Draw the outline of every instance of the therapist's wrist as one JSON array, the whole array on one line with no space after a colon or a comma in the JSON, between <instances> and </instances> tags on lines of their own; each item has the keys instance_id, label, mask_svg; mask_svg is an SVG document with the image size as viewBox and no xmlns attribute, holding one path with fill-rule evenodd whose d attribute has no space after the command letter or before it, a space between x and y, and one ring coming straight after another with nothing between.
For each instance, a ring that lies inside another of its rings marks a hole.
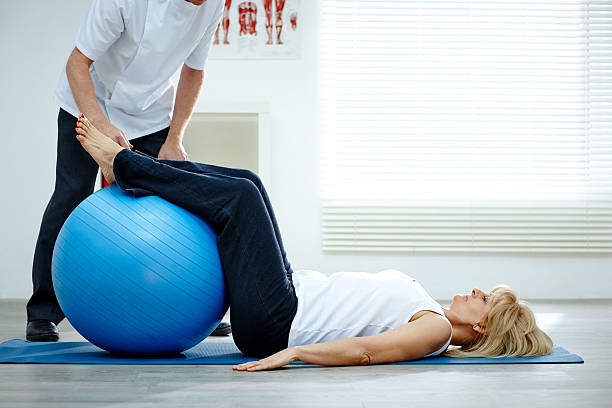
<instances>
[{"instance_id":1,"label":"therapist's wrist","mask_svg":"<svg viewBox=\"0 0 612 408\"><path fill-rule=\"evenodd\" d=\"M183 133L181 132L174 132L170 131L166 139L166 143L179 144L181 144L183 139Z\"/></svg>"},{"instance_id":2,"label":"therapist's wrist","mask_svg":"<svg viewBox=\"0 0 612 408\"><path fill-rule=\"evenodd\" d=\"M111 124L110 123L104 115L105 114L101 114L93 113L89 115L88 116L86 112L85 115L88 119L94 126L95 127L99 129L103 127L109 127L107 126Z\"/></svg>"}]
</instances>

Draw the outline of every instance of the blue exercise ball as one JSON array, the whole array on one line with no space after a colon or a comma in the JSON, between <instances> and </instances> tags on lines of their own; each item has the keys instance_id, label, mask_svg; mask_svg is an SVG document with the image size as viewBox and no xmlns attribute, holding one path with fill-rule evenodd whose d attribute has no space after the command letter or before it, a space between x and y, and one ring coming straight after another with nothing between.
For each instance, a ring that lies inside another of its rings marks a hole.
<instances>
[{"instance_id":1,"label":"blue exercise ball","mask_svg":"<svg viewBox=\"0 0 612 408\"><path fill-rule=\"evenodd\" d=\"M81 335L98 347L117 354L159 355L179 353L198 344L216 328L228 308L225 283L214 230L203 219L157 196L135 198L114 185L105 188L89 196L72 212L61 229L55 245L52 262L52 279L58 301L68 320Z\"/></svg>"}]
</instances>

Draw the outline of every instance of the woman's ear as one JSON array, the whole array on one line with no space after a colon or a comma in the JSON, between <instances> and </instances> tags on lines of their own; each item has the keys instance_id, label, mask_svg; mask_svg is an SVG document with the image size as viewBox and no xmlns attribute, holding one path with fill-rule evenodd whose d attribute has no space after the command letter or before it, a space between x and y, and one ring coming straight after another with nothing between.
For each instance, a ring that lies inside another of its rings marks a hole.
<instances>
[{"instance_id":1,"label":"woman's ear","mask_svg":"<svg viewBox=\"0 0 612 408\"><path fill-rule=\"evenodd\" d=\"M478 324L474 324L476 325L473 325L473 330L482 335L486 335L488 334L488 330L487 329L483 327Z\"/></svg>"}]
</instances>

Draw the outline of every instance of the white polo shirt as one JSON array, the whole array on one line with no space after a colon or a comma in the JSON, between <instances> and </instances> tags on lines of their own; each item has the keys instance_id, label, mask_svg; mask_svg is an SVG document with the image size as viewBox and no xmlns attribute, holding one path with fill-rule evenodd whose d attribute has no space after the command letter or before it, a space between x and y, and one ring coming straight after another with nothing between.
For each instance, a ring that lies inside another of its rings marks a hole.
<instances>
[{"instance_id":1,"label":"white polo shirt","mask_svg":"<svg viewBox=\"0 0 612 408\"><path fill-rule=\"evenodd\" d=\"M78 32L75 45L85 56L94 61L90 69L97 99L108 120L115 126L124 131L128 139L140 137L168 127L171 121L176 86L170 79L184 63L193 69L204 70L214 33L223 13L224 0L207 0L200 7L184 0L94 0ZM56 100L59 106L74 116L78 116L79 110L72 95L64 68L55 93Z\"/></svg>"}]
</instances>

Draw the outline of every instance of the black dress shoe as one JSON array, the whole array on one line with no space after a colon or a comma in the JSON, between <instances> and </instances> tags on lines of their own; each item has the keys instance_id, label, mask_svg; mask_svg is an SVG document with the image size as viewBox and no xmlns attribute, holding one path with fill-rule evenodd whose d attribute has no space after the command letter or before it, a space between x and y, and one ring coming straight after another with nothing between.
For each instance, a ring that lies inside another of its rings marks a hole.
<instances>
[{"instance_id":1,"label":"black dress shoe","mask_svg":"<svg viewBox=\"0 0 612 408\"><path fill-rule=\"evenodd\" d=\"M230 323L222 322L217 326L217 328L209 335L214 336L226 336L230 334L232 332Z\"/></svg>"},{"instance_id":2,"label":"black dress shoe","mask_svg":"<svg viewBox=\"0 0 612 408\"><path fill-rule=\"evenodd\" d=\"M26 332L26 338L28 341L43 342L55 342L59 340L59 332L57 326L53 322L46 320L34 320L27 323Z\"/></svg>"}]
</instances>

